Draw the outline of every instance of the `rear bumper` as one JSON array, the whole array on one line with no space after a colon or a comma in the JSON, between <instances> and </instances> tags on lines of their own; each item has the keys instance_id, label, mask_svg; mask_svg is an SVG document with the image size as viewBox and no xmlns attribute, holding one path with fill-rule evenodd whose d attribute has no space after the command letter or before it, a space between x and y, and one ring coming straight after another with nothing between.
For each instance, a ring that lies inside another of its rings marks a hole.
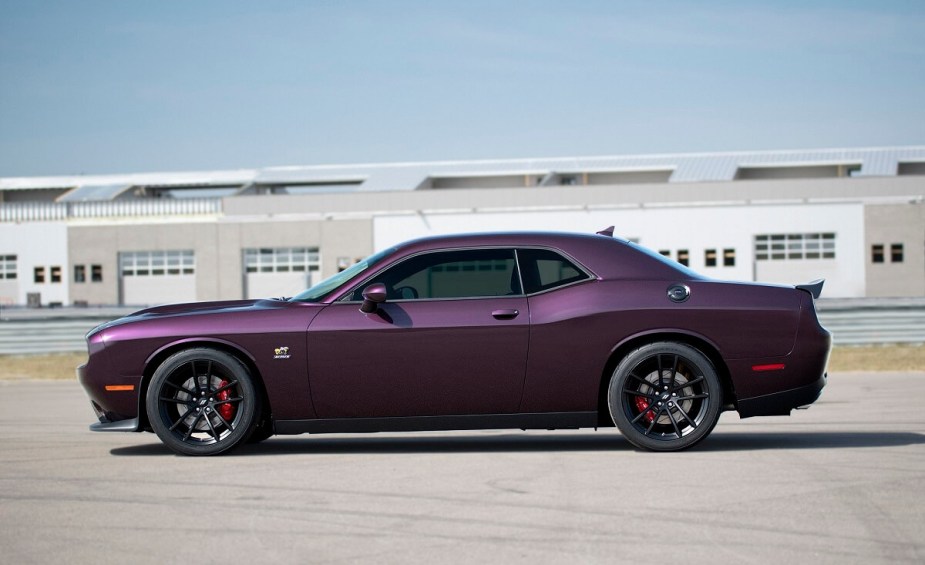
<instances>
[{"instance_id":1,"label":"rear bumper","mask_svg":"<svg viewBox=\"0 0 925 565\"><path fill-rule=\"evenodd\" d=\"M814 383L780 392L740 400L737 407L740 417L744 418L756 416L762 416L789 415L792 410L809 405L818 399L827 381L827 374L823 373Z\"/></svg>"}]
</instances>

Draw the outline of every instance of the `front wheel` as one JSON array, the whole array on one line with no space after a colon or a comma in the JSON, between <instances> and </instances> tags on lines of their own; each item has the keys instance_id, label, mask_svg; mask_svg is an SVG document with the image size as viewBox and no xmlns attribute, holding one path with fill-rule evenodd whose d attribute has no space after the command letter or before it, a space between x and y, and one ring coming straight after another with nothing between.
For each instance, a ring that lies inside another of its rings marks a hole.
<instances>
[{"instance_id":1,"label":"front wheel","mask_svg":"<svg viewBox=\"0 0 925 565\"><path fill-rule=\"evenodd\" d=\"M629 442L640 448L656 451L675 451L689 448L705 438L713 429L718 421L723 405L722 388L714 367L707 357L691 346L674 342L661 342L646 345L633 351L620 362L614 372L608 388L608 405L612 420Z\"/></svg>"},{"instance_id":2,"label":"front wheel","mask_svg":"<svg viewBox=\"0 0 925 565\"><path fill-rule=\"evenodd\" d=\"M187 455L215 455L229 450L245 441L251 433L256 420L259 401L255 387L246 367L236 358L224 352L207 348L195 348L179 352L166 359L155 371L147 391L146 406L151 426L162 442L175 452Z\"/></svg>"}]
</instances>

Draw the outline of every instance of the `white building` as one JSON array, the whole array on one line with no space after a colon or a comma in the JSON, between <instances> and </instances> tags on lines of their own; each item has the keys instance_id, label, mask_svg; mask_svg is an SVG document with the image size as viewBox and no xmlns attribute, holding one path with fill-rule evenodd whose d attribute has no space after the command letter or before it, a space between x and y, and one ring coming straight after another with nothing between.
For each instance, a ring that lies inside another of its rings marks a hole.
<instances>
[{"instance_id":1,"label":"white building","mask_svg":"<svg viewBox=\"0 0 925 565\"><path fill-rule=\"evenodd\" d=\"M925 147L696 154L292 167L248 170L63 177L0 178L0 304L135 304L290 295L368 254L400 241L423 235L494 230L545 230L591 232L615 224L617 234L652 248L715 278L795 283L826 277L826 297L925 296Z\"/></svg>"}]
</instances>

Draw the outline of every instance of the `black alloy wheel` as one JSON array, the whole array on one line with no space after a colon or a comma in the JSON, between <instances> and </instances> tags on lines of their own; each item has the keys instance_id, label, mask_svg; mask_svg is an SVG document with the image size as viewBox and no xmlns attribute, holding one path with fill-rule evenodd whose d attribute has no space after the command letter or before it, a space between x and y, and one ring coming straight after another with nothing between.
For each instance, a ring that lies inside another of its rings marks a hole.
<instances>
[{"instance_id":1,"label":"black alloy wheel","mask_svg":"<svg viewBox=\"0 0 925 565\"><path fill-rule=\"evenodd\" d=\"M179 352L166 359L155 371L147 391L146 403L147 413L152 427L164 444L177 453L188 455L214 455L225 452L244 442L252 433L257 420L259 403L255 387L246 367L236 358L224 352L208 348L195 348Z\"/></svg>"},{"instance_id":2,"label":"black alloy wheel","mask_svg":"<svg viewBox=\"0 0 925 565\"><path fill-rule=\"evenodd\" d=\"M723 405L722 388L715 369L709 359L698 350L685 344L673 342L660 342L646 345L629 353L618 365L610 381L608 392L608 405L612 419L628 441L640 448L656 451L676 451L691 447L709 435L718 421Z\"/></svg>"}]
</instances>

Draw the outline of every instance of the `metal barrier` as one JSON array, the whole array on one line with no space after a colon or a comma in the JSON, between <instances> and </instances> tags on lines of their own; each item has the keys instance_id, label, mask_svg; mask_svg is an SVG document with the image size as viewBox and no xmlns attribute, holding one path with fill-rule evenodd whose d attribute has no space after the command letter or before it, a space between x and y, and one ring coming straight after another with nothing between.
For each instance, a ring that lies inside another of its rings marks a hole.
<instances>
[{"instance_id":1,"label":"metal barrier","mask_svg":"<svg viewBox=\"0 0 925 565\"><path fill-rule=\"evenodd\" d=\"M822 324L833 333L835 345L920 344L925 344L925 301L897 306L864 304L860 306L854 301L845 300L830 304L821 301L819 308L819 317ZM92 315L38 318L44 311L38 311L34 314L20 311L17 316L0 319L0 355L50 353L83 351L86 347L84 336L91 329L99 324L129 312L117 310Z\"/></svg>"}]
</instances>

